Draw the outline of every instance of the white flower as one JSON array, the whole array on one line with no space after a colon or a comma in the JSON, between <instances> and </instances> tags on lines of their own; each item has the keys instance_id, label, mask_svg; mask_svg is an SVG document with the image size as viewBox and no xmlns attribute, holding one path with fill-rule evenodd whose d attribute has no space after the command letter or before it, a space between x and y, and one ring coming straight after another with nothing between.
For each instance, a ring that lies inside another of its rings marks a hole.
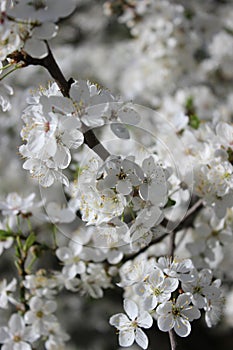
<instances>
[{"instance_id":1,"label":"white flower","mask_svg":"<svg viewBox=\"0 0 233 350\"><path fill-rule=\"evenodd\" d=\"M23 168L29 171L32 177L37 179L40 185L44 187L49 187L53 185L55 181L57 181L65 185L66 186L70 185L69 184L68 178L61 172L61 170L56 167L52 161L42 161L38 159L36 159L28 158L23 165ZM20 148L21 154L22 152L22 145Z\"/></svg>"},{"instance_id":2,"label":"white flower","mask_svg":"<svg viewBox=\"0 0 233 350\"><path fill-rule=\"evenodd\" d=\"M135 289L138 295L142 296L144 300L144 304L146 309L151 310L155 308L157 304L169 300L172 292L178 288L179 283L178 279L166 277L160 269L156 268L144 281L138 284Z\"/></svg>"},{"instance_id":3,"label":"white flower","mask_svg":"<svg viewBox=\"0 0 233 350\"><path fill-rule=\"evenodd\" d=\"M90 224L94 224L98 225L104 222L108 222L114 218L119 216L123 213L126 202L125 198L122 194L118 194L114 191L110 189L106 189L99 193L94 187L90 186L84 186L80 188L81 202L80 208L82 213L82 219Z\"/></svg>"},{"instance_id":4,"label":"white flower","mask_svg":"<svg viewBox=\"0 0 233 350\"><path fill-rule=\"evenodd\" d=\"M52 300L45 300L45 301L40 298L36 296L34 296L30 299L29 304L30 310L26 312L24 316L25 320L26 323L32 325L32 328L35 333L41 335L47 335L48 331L47 327L49 323L56 322L56 318L52 313L56 310L57 306L56 302Z\"/></svg>"},{"instance_id":5,"label":"white flower","mask_svg":"<svg viewBox=\"0 0 233 350\"><path fill-rule=\"evenodd\" d=\"M16 314L13 314L10 319L8 325L8 327L1 327L0 330L0 342L4 345L0 348L3 350L31 350L32 348L31 344L29 343L33 343L38 337L39 339L39 334L33 331L31 327L26 327L23 319L20 315Z\"/></svg>"},{"instance_id":6,"label":"white flower","mask_svg":"<svg viewBox=\"0 0 233 350\"><path fill-rule=\"evenodd\" d=\"M192 281L194 278L193 272L194 268L194 266L191 259L185 259L180 261L176 261L174 258L173 262L170 258L162 257L160 257L157 263L156 264L167 276L179 279L181 282L185 282Z\"/></svg>"},{"instance_id":7,"label":"white flower","mask_svg":"<svg viewBox=\"0 0 233 350\"><path fill-rule=\"evenodd\" d=\"M178 296L176 302L168 301L161 304L157 307L156 312L158 315L158 326L160 330L166 332L174 328L175 332L181 337L185 337L189 335L191 331L191 327L190 322L194 320L194 319L198 319L201 315L200 311L195 306L191 305L191 293L185 293Z\"/></svg>"},{"instance_id":8,"label":"white flower","mask_svg":"<svg viewBox=\"0 0 233 350\"><path fill-rule=\"evenodd\" d=\"M69 335L62 330L60 324L58 323L51 323L49 324L48 325L48 338L45 343L45 346L46 350L62 350L66 348L65 343L67 341L70 339Z\"/></svg>"},{"instance_id":9,"label":"white flower","mask_svg":"<svg viewBox=\"0 0 233 350\"><path fill-rule=\"evenodd\" d=\"M44 187L49 187L57 180L67 185L69 180L62 174L61 169L67 168L71 161L71 154L70 149L76 149L80 147L84 140L83 133L79 130L81 127L81 121L75 116L76 112L75 106L71 100L62 96L60 91L52 84L49 88L41 91L28 99L28 106L23 112L23 118L25 125L21 131L21 135L26 144L22 145L19 150L23 157L27 159L23 165L24 169L30 170L31 176L38 177L40 184Z\"/></svg>"},{"instance_id":10,"label":"white flower","mask_svg":"<svg viewBox=\"0 0 233 350\"><path fill-rule=\"evenodd\" d=\"M81 260L80 255L82 251L82 245L78 243L71 241L70 242L68 247L62 247L57 249L56 252L57 257L63 262L65 266L63 267L62 272L66 277L70 279L74 278L77 274L81 274L85 272L86 267L84 262Z\"/></svg>"},{"instance_id":11,"label":"white flower","mask_svg":"<svg viewBox=\"0 0 233 350\"><path fill-rule=\"evenodd\" d=\"M97 188L101 190L101 189L112 188L116 188L116 191L124 195L128 195L133 190L133 186L138 186L142 182L144 175L142 170L135 162L130 159L124 158L126 159L121 159L120 157L112 156L106 160L104 164L99 171L97 182Z\"/></svg>"},{"instance_id":12,"label":"white flower","mask_svg":"<svg viewBox=\"0 0 233 350\"><path fill-rule=\"evenodd\" d=\"M74 113L75 110L71 100L61 96L50 96L48 97L44 95L39 98L39 103L32 105L25 109L23 116L24 121L27 125L21 130L21 135L27 142L27 144L23 146L26 147L29 154L25 154L25 150L20 148L20 152L25 156L31 155L34 158L44 160L52 159L56 167L63 169L67 167L71 161L70 148L77 149L83 142L83 134L78 130L81 125L80 121L72 115L65 115Z\"/></svg>"},{"instance_id":13,"label":"white flower","mask_svg":"<svg viewBox=\"0 0 233 350\"><path fill-rule=\"evenodd\" d=\"M94 127L98 127L104 124L104 118L106 114L108 107L108 103L113 101L113 97L108 91L100 89L96 85L91 83L88 81L79 80L72 84L70 91L70 96L74 103L77 109L78 114L83 123L87 126Z\"/></svg>"},{"instance_id":14,"label":"white flower","mask_svg":"<svg viewBox=\"0 0 233 350\"><path fill-rule=\"evenodd\" d=\"M182 289L186 292L190 292L191 294L192 303L199 308L203 308L207 304L207 300L214 299L218 298L219 297L221 293L219 289L213 285L212 284L212 274L211 270L207 269L204 269L200 271L201 272L195 274L195 278L192 282L182 283Z\"/></svg>"},{"instance_id":15,"label":"white flower","mask_svg":"<svg viewBox=\"0 0 233 350\"><path fill-rule=\"evenodd\" d=\"M110 277L107 274L102 264L93 263L89 263L86 269L86 272L82 273L78 282L77 286L81 293L82 294L87 294L96 299L98 298L102 298L103 296L103 290L112 286Z\"/></svg>"},{"instance_id":16,"label":"white flower","mask_svg":"<svg viewBox=\"0 0 233 350\"><path fill-rule=\"evenodd\" d=\"M205 316L205 320L208 327L210 327L214 326L218 323L223 312L224 302L225 304L225 300L222 296L220 297L209 301L207 306L205 308L206 311Z\"/></svg>"},{"instance_id":17,"label":"white flower","mask_svg":"<svg viewBox=\"0 0 233 350\"><path fill-rule=\"evenodd\" d=\"M148 260L145 256L141 255L138 256L138 257L133 260L129 260L121 267L119 272L121 277L121 282L117 284L121 287L130 286L136 283L142 282L144 280L149 276L152 271L153 271L154 267L155 260L153 259Z\"/></svg>"},{"instance_id":18,"label":"white flower","mask_svg":"<svg viewBox=\"0 0 233 350\"><path fill-rule=\"evenodd\" d=\"M218 295L219 294L214 294L207 299L207 304L204 308L205 312L205 320L208 327L212 327L218 323L223 312L224 305L225 303L225 299L222 294ZM220 285L221 285L221 281L218 279L219 280L215 280L212 284L214 287L219 289Z\"/></svg>"},{"instance_id":19,"label":"white flower","mask_svg":"<svg viewBox=\"0 0 233 350\"><path fill-rule=\"evenodd\" d=\"M141 327L145 328L149 328L153 325L153 320L150 314L146 311L140 311L136 303L129 299L124 299L124 309L127 315L120 313L112 316L109 321L111 325L115 326L119 331L119 342L120 346L127 347L131 346L135 341L142 349L147 349L148 345L148 339L145 333L141 329Z\"/></svg>"},{"instance_id":20,"label":"white flower","mask_svg":"<svg viewBox=\"0 0 233 350\"><path fill-rule=\"evenodd\" d=\"M14 215L15 216L21 214L25 216L32 213L33 209L41 205L41 203L34 203L35 193L30 194L29 196L24 198L20 196L16 193L15 192L7 195L7 197L5 201L0 201L0 210L2 210L2 214L6 216L10 215Z\"/></svg>"},{"instance_id":21,"label":"white flower","mask_svg":"<svg viewBox=\"0 0 233 350\"><path fill-rule=\"evenodd\" d=\"M7 309L8 305L8 301L12 301L13 299L11 295L12 293L16 291L16 288L17 282L15 278L7 285L6 279L3 279L0 283L0 308Z\"/></svg>"},{"instance_id":22,"label":"white flower","mask_svg":"<svg viewBox=\"0 0 233 350\"><path fill-rule=\"evenodd\" d=\"M126 237L128 230L128 226L124 223L117 219L103 224L99 225L94 232L93 238L94 247L96 251L99 247L100 253L98 254L102 257L101 261L106 258L110 264L117 264L120 262L124 255L121 247L126 245L125 237ZM90 259L94 260L93 259L90 255Z\"/></svg>"},{"instance_id":23,"label":"white flower","mask_svg":"<svg viewBox=\"0 0 233 350\"><path fill-rule=\"evenodd\" d=\"M40 297L44 297L49 299L53 297L56 292L55 288L57 287L57 282L55 278L49 278L39 273L42 271L38 270L38 275L26 275L23 284L25 288L29 289L31 294Z\"/></svg>"}]
</instances>

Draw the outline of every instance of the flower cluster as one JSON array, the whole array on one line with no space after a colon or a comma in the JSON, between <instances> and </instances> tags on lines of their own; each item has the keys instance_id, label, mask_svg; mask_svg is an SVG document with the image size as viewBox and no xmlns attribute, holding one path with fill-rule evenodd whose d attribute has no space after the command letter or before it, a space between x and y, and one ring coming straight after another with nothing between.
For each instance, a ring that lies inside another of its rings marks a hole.
<instances>
[{"instance_id":1,"label":"flower cluster","mask_svg":"<svg viewBox=\"0 0 233 350\"><path fill-rule=\"evenodd\" d=\"M0 342L3 350L31 350L43 347L47 350L74 349L67 342L70 338L64 329L74 334L81 323L105 333L106 322L98 322L102 310L110 316L109 323L117 329L120 347L138 346L147 350L149 341L145 330L152 328L153 324L161 331L187 338L190 333L192 322L203 315L208 328L216 325L223 313L223 324L232 325L232 286L233 188L232 62L233 28L232 24L233 12L229 1L197 1L109 0L104 3L91 0L0 0L0 105L7 118L1 115L1 143L0 168L2 172L0 187L3 193L0 199L0 250L2 270L9 265L0 281L0 312L7 313L6 322L1 313ZM124 312L116 313L115 287L122 287ZM41 67L52 76L53 81L46 84ZM21 162L16 156L17 148L23 159L22 167L29 172L20 172ZM35 182L25 176L29 173L38 180L39 189L35 189ZM96 342L84 348L104 349ZM22 116L23 126L19 125L18 115ZM95 304L88 302L90 298L99 300ZM222 309L226 297L228 310ZM24 143L19 147L19 133ZM60 24L64 29L57 36ZM37 200L39 190L43 200ZM51 47L49 39L54 39Z\"/></svg>"},{"instance_id":2,"label":"flower cluster","mask_svg":"<svg viewBox=\"0 0 233 350\"><path fill-rule=\"evenodd\" d=\"M148 338L140 328L151 328L153 323L153 319L157 321L159 330L166 332L172 329L181 337L185 337L189 335L191 331L191 327L190 322L201 317L200 309L206 310L206 321L209 327L216 323L221 312L223 302L219 288L220 284L220 280L213 280L212 272L208 269L203 269L198 272L190 259L181 260L174 260L164 257L160 257L157 261L153 258L148 259L143 255L138 257L135 261L130 261L121 267L121 279L120 286L125 288L124 308L127 315L122 313L114 315L110 319L110 324L116 327L119 331L119 342L121 346L126 347L131 346L135 340L142 349L147 349L148 345Z\"/></svg>"},{"instance_id":3,"label":"flower cluster","mask_svg":"<svg viewBox=\"0 0 233 350\"><path fill-rule=\"evenodd\" d=\"M70 91L70 98L64 97L54 82L48 89L43 89L27 100L28 106L23 112L22 118L25 124L21 132L21 135L26 144L20 147L21 154L27 159L23 166L25 169L29 170L33 177L38 178L40 184L45 187L49 187L57 180L68 186L68 180L66 176L62 174L62 170L67 168L71 161L71 149L77 149L83 144L84 138L83 133L87 127L94 127L103 125L104 123L114 121L113 128L118 137L125 137L125 132L126 128L123 123L137 123L139 117L135 110L126 104L120 103L112 103L113 99L112 95L106 91L98 88L95 84L83 81L78 81L72 84Z\"/></svg>"}]
</instances>

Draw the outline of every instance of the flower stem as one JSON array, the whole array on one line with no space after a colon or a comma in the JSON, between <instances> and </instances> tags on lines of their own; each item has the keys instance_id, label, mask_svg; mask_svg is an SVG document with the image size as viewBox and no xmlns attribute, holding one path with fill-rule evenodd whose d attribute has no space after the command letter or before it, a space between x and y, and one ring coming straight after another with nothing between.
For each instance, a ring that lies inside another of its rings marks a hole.
<instances>
[{"instance_id":1,"label":"flower stem","mask_svg":"<svg viewBox=\"0 0 233 350\"><path fill-rule=\"evenodd\" d=\"M176 350L176 342L175 333L173 329L172 329L168 331L169 335L170 343L171 347L171 350Z\"/></svg>"},{"instance_id":2,"label":"flower stem","mask_svg":"<svg viewBox=\"0 0 233 350\"><path fill-rule=\"evenodd\" d=\"M22 68L22 65L20 64L19 64L15 65L15 67L11 70L10 70L4 75L0 78L0 82L1 81L16 70Z\"/></svg>"}]
</instances>

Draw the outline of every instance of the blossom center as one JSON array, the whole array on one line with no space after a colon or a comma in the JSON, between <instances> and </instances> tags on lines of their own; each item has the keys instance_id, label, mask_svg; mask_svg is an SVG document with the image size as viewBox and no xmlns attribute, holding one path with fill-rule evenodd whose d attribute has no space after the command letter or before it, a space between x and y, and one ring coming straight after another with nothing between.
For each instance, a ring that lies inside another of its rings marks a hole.
<instances>
[{"instance_id":1,"label":"blossom center","mask_svg":"<svg viewBox=\"0 0 233 350\"><path fill-rule=\"evenodd\" d=\"M21 341L21 337L18 335L14 335L13 340L15 341L13 342L17 342L16 343Z\"/></svg>"},{"instance_id":2,"label":"blossom center","mask_svg":"<svg viewBox=\"0 0 233 350\"><path fill-rule=\"evenodd\" d=\"M42 318L44 314L43 313L41 310L37 312L36 315L38 318Z\"/></svg>"},{"instance_id":3,"label":"blossom center","mask_svg":"<svg viewBox=\"0 0 233 350\"><path fill-rule=\"evenodd\" d=\"M175 306L173 306L172 311L172 313L175 317L180 316L180 308L179 308Z\"/></svg>"}]
</instances>

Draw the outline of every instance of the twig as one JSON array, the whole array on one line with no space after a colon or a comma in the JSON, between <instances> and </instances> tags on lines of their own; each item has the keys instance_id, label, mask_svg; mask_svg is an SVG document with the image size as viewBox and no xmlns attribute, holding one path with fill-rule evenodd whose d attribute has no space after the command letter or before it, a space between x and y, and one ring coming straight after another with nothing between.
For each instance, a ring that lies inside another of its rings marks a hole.
<instances>
[{"instance_id":1,"label":"twig","mask_svg":"<svg viewBox=\"0 0 233 350\"><path fill-rule=\"evenodd\" d=\"M171 350L176 350L176 341L175 334L173 329L172 329L168 331L169 335L170 342L171 348Z\"/></svg>"},{"instance_id":2,"label":"twig","mask_svg":"<svg viewBox=\"0 0 233 350\"><path fill-rule=\"evenodd\" d=\"M176 236L177 231L175 231L171 233L170 236L170 245L168 254L173 260L175 251L176 246L175 242Z\"/></svg>"}]
</instances>

